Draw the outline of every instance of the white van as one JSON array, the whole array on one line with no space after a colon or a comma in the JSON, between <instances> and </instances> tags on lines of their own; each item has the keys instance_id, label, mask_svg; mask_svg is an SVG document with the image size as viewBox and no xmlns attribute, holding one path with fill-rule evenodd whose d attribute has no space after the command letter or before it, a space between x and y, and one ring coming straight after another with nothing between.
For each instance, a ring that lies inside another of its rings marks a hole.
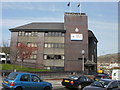
<instances>
[{"instance_id":1,"label":"white van","mask_svg":"<svg viewBox=\"0 0 120 90\"><path fill-rule=\"evenodd\" d=\"M0 60L1 62L5 62L6 60L6 54L4 53L0 53Z\"/></svg>"},{"instance_id":2,"label":"white van","mask_svg":"<svg viewBox=\"0 0 120 90\"><path fill-rule=\"evenodd\" d=\"M120 69L113 69L112 74L112 79L116 80L120 80Z\"/></svg>"}]
</instances>

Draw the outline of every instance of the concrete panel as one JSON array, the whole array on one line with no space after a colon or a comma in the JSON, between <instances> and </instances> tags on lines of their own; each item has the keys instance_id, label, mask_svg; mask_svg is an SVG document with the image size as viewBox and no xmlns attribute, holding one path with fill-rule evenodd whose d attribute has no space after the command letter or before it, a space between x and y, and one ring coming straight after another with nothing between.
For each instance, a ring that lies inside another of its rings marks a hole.
<instances>
[{"instance_id":1,"label":"concrete panel","mask_svg":"<svg viewBox=\"0 0 120 90\"><path fill-rule=\"evenodd\" d=\"M44 65L47 66L55 66L60 67L64 67L64 60L44 60Z\"/></svg>"},{"instance_id":2,"label":"concrete panel","mask_svg":"<svg viewBox=\"0 0 120 90\"><path fill-rule=\"evenodd\" d=\"M64 43L64 37L45 37L45 43Z\"/></svg>"},{"instance_id":3,"label":"concrete panel","mask_svg":"<svg viewBox=\"0 0 120 90\"><path fill-rule=\"evenodd\" d=\"M44 54L51 54L60 55L58 54L63 55L64 55L64 49L58 49L48 48L44 48Z\"/></svg>"}]
</instances>

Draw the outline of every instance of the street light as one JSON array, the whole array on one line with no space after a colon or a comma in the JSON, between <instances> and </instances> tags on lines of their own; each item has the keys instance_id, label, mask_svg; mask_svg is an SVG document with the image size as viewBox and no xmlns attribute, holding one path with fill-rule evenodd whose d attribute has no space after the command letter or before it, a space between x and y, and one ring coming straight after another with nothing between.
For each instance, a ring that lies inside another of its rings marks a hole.
<instances>
[{"instance_id":1,"label":"street light","mask_svg":"<svg viewBox=\"0 0 120 90\"><path fill-rule=\"evenodd\" d=\"M82 50L82 65L83 63L82 68L83 73L84 71L84 56L85 52L86 51Z\"/></svg>"}]
</instances>

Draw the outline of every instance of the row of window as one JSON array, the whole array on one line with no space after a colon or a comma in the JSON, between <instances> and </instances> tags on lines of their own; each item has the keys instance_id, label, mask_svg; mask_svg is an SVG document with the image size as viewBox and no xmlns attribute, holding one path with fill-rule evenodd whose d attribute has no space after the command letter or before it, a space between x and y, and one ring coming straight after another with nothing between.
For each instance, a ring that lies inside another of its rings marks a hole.
<instances>
[{"instance_id":1,"label":"row of window","mask_svg":"<svg viewBox=\"0 0 120 90\"><path fill-rule=\"evenodd\" d=\"M31 56L26 59L37 59L37 55L35 54L31 54L33 55L29 55ZM16 57L19 59L21 59L19 55Z\"/></svg>"},{"instance_id":2,"label":"row of window","mask_svg":"<svg viewBox=\"0 0 120 90\"><path fill-rule=\"evenodd\" d=\"M45 43L44 46L46 48L64 48L64 43Z\"/></svg>"},{"instance_id":3,"label":"row of window","mask_svg":"<svg viewBox=\"0 0 120 90\"><path fill-rule=\"evenodd\" d=\"M23 32L25 31L19 31L18 34L18 36L38 36L38 32L28 31ZM64 37L65 34L61 32L45 32L45 36L48 37L48 36L55 37Z\"/></svg>"},{"instance_id":4,"label":"row of window","mask_svg":"<svg viewBox=\"0 0 120 90\"><path fill-rule=\"evenodd\" d=\"M19 31L18 34L18 36L37 36L38 34L38 32L32 32L28 31L28 32Z\"/></svg>"},{"instance_id":5,"label":"row of window","mask_svg":"<svg viewBox=\"0 0 120 90\"><path fill-rule=\"evenodd\" d=\"M46 60L52 60L50 59L55 60L60 60L60 59L64 60L65 59L64 55L46 55L45 53L44 58L44 60L48 59Z\"/></svg>"},{"instance_id":6,"label":"row of window","mask_svg":"<svg viewBox=\"0 0 120 90\"><path fill-rule=\"evenodd\" d=\"M61 32L45 32L45 36L48 37L48 36L53 37L64 37L65 34Z\"/></svg>"},{"instance_id":7,"label":"row of window","mask_svg":"<svg viewBox=\"0 0 120 90\"><path fill-rule=\"evenodd\" d=\"M28 43L26 45L29 47L38 47L37 43L26 42ZM17 46L20 46L21 44L21 42L19 42L18 41Z\"/></svg>"},{"instance_id":8,"label":"row of window","mask_svg":"<svg viewBox=\"0 0 120 90\"><path fill-rule=\"evenodd\" d=\"M30 75L25 74L27 75L22 75L20 79L20 81L26 81L24 82L28 81L26 82L30 81ZM40 78L35 75L32 75L31 78L32 82L40 82Z\"/></svg>"},{"instance_id":9,"label":"row of window","mask_svg":"<svg viewBox=\"0 0 120 90\"><path fill-rule=\"evenodd\" d=\"M46 48L64 48L64 43L45 43L44 46ZM37 43L27 42L26 46L27 45L29 47L38 47L38 44ZM22 44L19 42L18 41L17 46L20 46Z\"/></svg>"},{"instance_id":10,"label":"row of window","mask_svg":"<svg viewBox=\"0 0 120 90\"><path fill-rule=\"evenodd\" d=\"M64 55L46 55L45 53L44 58L44 60L62 60L60 59L64 60L65 59ZM29 55L31 56L26 59L37 59L37 55L35 54L31 54L33 55ZM20 59L20 58L19 54L17 58Z\"/></svg>"}]
</instances>

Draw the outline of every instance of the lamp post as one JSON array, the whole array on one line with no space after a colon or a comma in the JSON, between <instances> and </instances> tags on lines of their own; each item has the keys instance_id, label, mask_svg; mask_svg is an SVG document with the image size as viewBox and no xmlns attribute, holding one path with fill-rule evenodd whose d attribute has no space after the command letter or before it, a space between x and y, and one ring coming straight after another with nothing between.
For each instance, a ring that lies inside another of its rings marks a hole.
<instances>
[{"instance_id":1,"label":"lamp post","mask_svg":"<svg viewBox=\"0 0 120 90\"><path fill-rule=\"evenodd\" d=\"M86 51L82 50L82 70L84 73L84 56L85 52Z\"/></svg>"}]
</instances>

